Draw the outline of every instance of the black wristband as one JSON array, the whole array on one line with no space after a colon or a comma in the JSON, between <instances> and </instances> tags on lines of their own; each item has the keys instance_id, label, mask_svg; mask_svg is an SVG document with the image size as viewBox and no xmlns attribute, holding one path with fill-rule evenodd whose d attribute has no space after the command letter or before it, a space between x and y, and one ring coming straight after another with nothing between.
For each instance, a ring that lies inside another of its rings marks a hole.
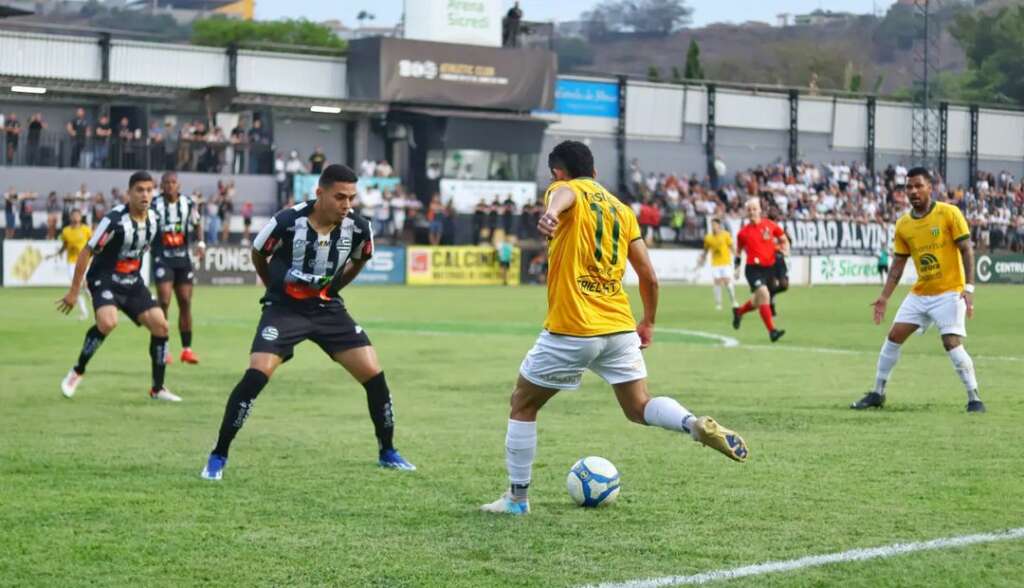
<instances>
[{"instance_id":1,"label":"black wristband","mask_svg":"<svg viewBox=\"0 0 1024 588\"><path fill-rule=\"evenodd\" d=\"M741 259L739 256L735 256L737 257L734 257L734 268L738 269L740 267L741 263Z\"/></svg>"}]
</instances>

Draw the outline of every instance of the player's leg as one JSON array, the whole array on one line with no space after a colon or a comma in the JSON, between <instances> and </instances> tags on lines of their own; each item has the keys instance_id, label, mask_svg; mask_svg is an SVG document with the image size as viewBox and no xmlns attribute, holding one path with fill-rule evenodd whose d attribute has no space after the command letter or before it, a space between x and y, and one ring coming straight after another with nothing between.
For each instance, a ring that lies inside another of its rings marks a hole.
<instances>
[{"instance_id":1,"label":"player's leg","mask_svg":"<svg viewBox=\"0 0 1024 588\"><path fill-rule=\"evenodd\" d=\"M729 296L732 309L737 309L739 306L735 291L734 281L728 273L722 278L722 282Z\"/></svg>"},{"instance_id":2,"label":"player's leg","mask_svg":"<svg viewBox=\"0 0 1024 588\"><path fill-rule=\"evenodd\" d=\"M573 390L579 387L585 369L599 353L602 345L601 338L582 338L554 335L544 330L522 362L517 382L510 401L510 411L507 426L505 449L510 489L497 500L482 506L481 511L505 514L525 514L529 512L528 493L537 444L536 420L539 410L560 390Z\"/></svg>"},{"instance_id":3,"label":"player's leg","mask_svg":"<svg viewBox=\"0 0 1024 588\"><path fill-rule=\"evenodd\" d=\"M118 320L117 308L113 302L113 294L110 300L100 297L100 305L95 308L95 323L86 333L77 362L69 371L61 382L61 390L65 397L70 398L74 395L85 371L88 363L110 333L116 328ZM110 292L108 289L103 292Z\"/></svg>"},{"instance_id":4,"label":"player's leg","mask_svg":"<svg viewBox=\"0 0 1024 588\"><path fill-rule=\"evenodd\" d=\"M154 399L178 402L182 399L169 391L164 385L169 328L165 313L155 303L152 307L139 313L136 317L136 322L147 328L151 334L149 349L151 364L152 383L149 396Z\"/></svg>"},{"instance_id":5,"label":"player's leg","mask_svg":"<svg viewBox=\"0 0 1024 588\"><path fill-rule=\"evenodd\" d=\"M221 480L227 462L230 446L252 411L254 402L277 368L292 353L289 347L284 358L276 353L255 351L251 353L248 368L232 391L227 401L219 430L216 444L210 454L206 465L201 473L202 478L210 480ZM259 329L256 338L260 337Z\"/></svg>"},{"instance_id":6,"label":"player's leg","mask_svg":"<svg viewBox=\"0 0 1024 588\"><path fill-rule=\"evenodd\" d=\"M956 293L950 293L935 300L931 315L939 329L943 346L949 356L955 370L964 385L968 397L967 412L985 412L986 408L978 393L978 384L972 359L963 345L963 340L966 336L966 305L962 298Z\"/></svg>"},{"instance_id":7,"label":"player's leg","mask_svg":"<svg viewBox=\"0 0 1024 588\"><path fill-rule=\"evenodd\" d=\"M395 424L392 398L384 373L381 369L377 355L372 345L368 344L331 353L332 359L343 367L363 386L366 393L368 409L378 443L379 457L379 465L386 468L411 471L416 470L415 466L403 458L395 448L393 442Z\"/></svg>"},{"instance_id":8,"label":"player's leg","mask_svg":"<svg viewBox=\"0 0 1024 588\"><path fill-rule=\"evenodd\" d=\"M716 277L713 281L713 296L716 310L721 310L722 306L722 280Z\"/></svg>"},{"instance_id":9,"label":"player's leg","mask_svg":"<svg viewBox=\"0 0 1024 588\"><path fill-rule=\"evenodd\" d=\"M863 398L851 404L852 409L881 408L885 402L886 385L894 368L900 357L902 344L920 327L918 323L925 324L911 312L913 303L907 304L911 297L909 295L902 305L894 323L891 328L881 348L876 366L876 373L874 386Z\"/></svg>"},{"instance_id":10,"label":"player's leg","mask_svg":"<svg viewBox=\"0 0 1024 588\"><path fill-rule=\"evenodd\" d=\"M748 450L744 440L741 436L717 423L713 418L707 416L697 417L673 398L665 396L651 397L648 390L646 379L640 379L612 385L619 403L627 418L633 422L687 434L693 439L724 454L735 461L745 461L748 455Z\"/></svg>"},{"instance_id":11,"label":"player's leg","mask_svg":"<svg viewBox=\"0 0 1024 588\"><path fill-rule=\"evenodd\" d=\"M172 298L173 286L173 270L160 262L155 262L154 267L154 280L156 284L157 300L166 318L169 320L169 310ZM165 365L172 363L172 358L170 354L168 345L168 352L165 358Z\"/></svg>"},{"instance_id":12,"label":"player's leg","mask_svg":"<svg viewBox=\"0 0 1024 588\"><path fill-rule=\"evenodd\" d=\"M740 314L750 311L750 307L756 307L758 310L764 325L769 334L770 340L774 343L785 334L785 330L778 330L775 325L770 305L770 296L769 289L765 280L759 278L757 288L754 290L752 299L745 306L740 308Z\"/></svg>"},{"instance_id":13,"label":"player's leg","mask_svg":"<svg viewBox=\"0 0 1024 588\"><path fill-rule=\"evenodd\" d=\"M509 482L509 490L496 501L481 506L481 511L504 514L527 514L529 510L528 492L532 477L532 465L536 456L537 438L536 420L539 411L559 390L540 386L530 381L520 374L510 400L510 411L507 426L505 445L506 465Z\"/></svg>"},{"instance_id":14,"label":"player's leg","mask_svg":"<svg viewBox=\"0 0 1024 588\"><path fill-rule=\"evenodd\" d=\"M199 364L198 358L191 349L193 334L192 301L193 293L192 272L190 268L180 270L181 276L176 277L174 291L179 313L178 324L182 349L180 358L184 363Z\"/></svg>"}]
</instances>

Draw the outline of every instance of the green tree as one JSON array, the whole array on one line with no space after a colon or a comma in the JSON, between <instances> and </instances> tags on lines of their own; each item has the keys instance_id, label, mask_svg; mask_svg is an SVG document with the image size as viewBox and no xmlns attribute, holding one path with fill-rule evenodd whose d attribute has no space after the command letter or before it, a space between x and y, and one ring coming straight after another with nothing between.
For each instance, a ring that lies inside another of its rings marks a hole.
<instances>
[{"instance_id":1,"label":"green tree","mask_svg":"<svg viewBox=\"0 0 1024 588\"><path fill-rule=\"evenodd\" d=\"M216 16L196 21L193 25L192 43L198 45L220 46L224 47L234 43L243 46L257 47L273 50L289 51L289 46L317 47L341 53L346 47L345 41L337 37L330 28L304 19L272 21L246 21Z\"/></svg>"},{"instance_id":2,"label":"green tree","mask_svg":"<svg viewBox=\"0 0 1024 588\"><path fill-rule=\"evenodd\" d=\"M657 82L661 81L661 76L660 71L658 67L651 64L648 69L647 80L653 82Z\"/></svg>"},{"instance_id":3,"label":"green tree","mask_svg":"<svg viewBox=\"0 0 1024 588\"><path fill-rule=\"evenodd\" d=\"M685 70L684 77L690 80L695 80L705 79L705 73L700 61L700 49L695 39L691 39L686 56Z\"/></svg>"},{"instance_id":4,"label":"green tree","mask_svg":"<svg viewBox=\"0 0 1024 588\"><path fill-rule=\"evenodd\" d=\"M581 66L592 65L594 54L593 49L589 43L584 39L573 37L566 38L557 38L554 42L554 47L558 60L558 65L559 71L564 72L571 71Z\"/></svg>"},{"instance_id":5,"label":"green tree","mask_svg":"<svg viewBox=\"0 0 1024 588\"><path fill-rule=\"evenodd\" d=\"M604 0L592 10L583 14L583 20L593 24L588 27L588 34L600 35L608 32L625 33L637 33L667 35L690 23L693 9L687 6L684 0Z\"/></svg>"},{"instance_id":6,"label":"green tree","mask_svg":"<svg viewBox=\"0 0 1024 588\"><path fill-rule=\"evenodd\" d=\"M672 66L671 71L671 79L672 83L680 84L686 81L681 70L680 70L678 66Z\"/></svg>"},{"instance_id":7,"label":"green tree","mask_svg":"<svg viewBox=\"0 0 1024 588\"><path fill-rule=\"evenodd\" d=\"M993 14L960 14L949 29L965 51L968 59L969 70L960 79L962 98L995 102L1014 102L1024 105L1024 26L1024 6L1005 8Z\"/></svg>"}]
</instances>

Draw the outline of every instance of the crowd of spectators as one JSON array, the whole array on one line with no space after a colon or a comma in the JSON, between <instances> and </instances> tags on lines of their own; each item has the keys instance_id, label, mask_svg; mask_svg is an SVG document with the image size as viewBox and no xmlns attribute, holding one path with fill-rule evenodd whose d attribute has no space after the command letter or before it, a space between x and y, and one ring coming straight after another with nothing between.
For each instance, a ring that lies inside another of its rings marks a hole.
<instances>
[{"instance_id":1,"label":"crowd of spectators","mask_svg":"<svg viewBox=\"0 0 1024 588\"><path fill-rule=\"evenodd\" d=\"M867 223L892 223L910 207L905 191L908 169L904 164L890 165L878 173L872 182L866 166L859 162L799 163L795 166L778 163L741 171L729 176L722 173L716 181L703 177L643 171L637 159L630 166L627 198L633 206L645 237L651 245L691 241L703 234L706 217L721 217L729 229L738 229L744 200L752 196L761 197L763 209L776 220L840 220ZM980 172L972 186L949 185L939 176L934 177L934 199L959 206L971 227L973 241L980 252L1006 248L1020 253L1024 247L1024 185L1008 171L998 173Z\"/></svg>"},{"instance_id":2,"label":"crowd of spectators","mask_svg":"<svg viewBox=\"0 0 1024 588\"><path fill-rule=\"evenodd\" d=\"M19 192L12 187L3 194L5 209L5 238L57 239L62 228L70 222L71 211L76 210L82 213L82 221L94 228L107 213L115 206L126 203L126 194L118 188L111 188L109 192L92 191L83 183L78 190L61 195L54 191L44 195L27 192ZM231 239L230 229L235 213L235 186L233 181L219 181L216 190L209 194L194 189L190 195L199 205L200 214L203 220L204 240L209 244L228 243ZM247 244L251 237L254 204L250 201L244 201L238 211L242 221L242 230L239 237L243 244Z\"/></svg>"}]
</instances>

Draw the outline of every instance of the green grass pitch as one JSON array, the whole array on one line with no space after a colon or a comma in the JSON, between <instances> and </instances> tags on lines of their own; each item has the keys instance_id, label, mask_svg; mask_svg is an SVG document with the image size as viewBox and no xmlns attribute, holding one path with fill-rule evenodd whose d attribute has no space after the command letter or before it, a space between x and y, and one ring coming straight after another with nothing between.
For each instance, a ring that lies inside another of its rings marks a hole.
<instances>
[{"instance_id":1,"label":"green grass pitch","mask_svg":"<svg viewBox=\"0 0 1024 588\"><path fill-rule=\"evenodd\" d=\"M591 373L579 392L559 394L541 413L530 517L505 519L477 512L478 505L496 498L505 484L503 445L508 398L520 361L539 331L546 302L543 288L355 287L345 291L350 311L371 335L396 398L397 446L420 470L411 474L377 469L376 449L362 388L309 342L274 376L236 442L222 483L207 483L197 477L213 444L227 395L244 370L259 311L257 288L196 288L194 346L203 364L169 366L168 387L186 400L178 406L148 400L148 335L125 319L100 350L73 401L60 396L59 381L77 356L87 324L54 312L57 289L0 290L0 586L41 586L565 586L700 572L849 549L1024 527L1024 401L1021 384L1024 356L1020 288L981 286L967 346L974 358L988 414L966 415L966 396L934 331L909 341L889 385L889 405L882 411L857 414L846 407L869 387L885 329L869 322L877 286L796 288L779 298L779 323L789 334L772 347L756 314L748 315L740 332L732 331L727 311L714 312L709 287L663 287L655 345L645 352L654 394L672 395L697 414L709 414L746 436L751 460L739 465L680 436L626 422L606 385ZM1024 542L1013 541L830 566L729 582L728 586L1020 586L1024 579ZM618 502L605 510L573 507L563 486L568 467L584 455L602 455L619 466L623 490ZM672 329L736 336L741 345L732 348ZM890 320L906 289L900 290L889 309ZM176 327L172 327L172 350L179 351Z\"/></svg>"}]
</instances>

